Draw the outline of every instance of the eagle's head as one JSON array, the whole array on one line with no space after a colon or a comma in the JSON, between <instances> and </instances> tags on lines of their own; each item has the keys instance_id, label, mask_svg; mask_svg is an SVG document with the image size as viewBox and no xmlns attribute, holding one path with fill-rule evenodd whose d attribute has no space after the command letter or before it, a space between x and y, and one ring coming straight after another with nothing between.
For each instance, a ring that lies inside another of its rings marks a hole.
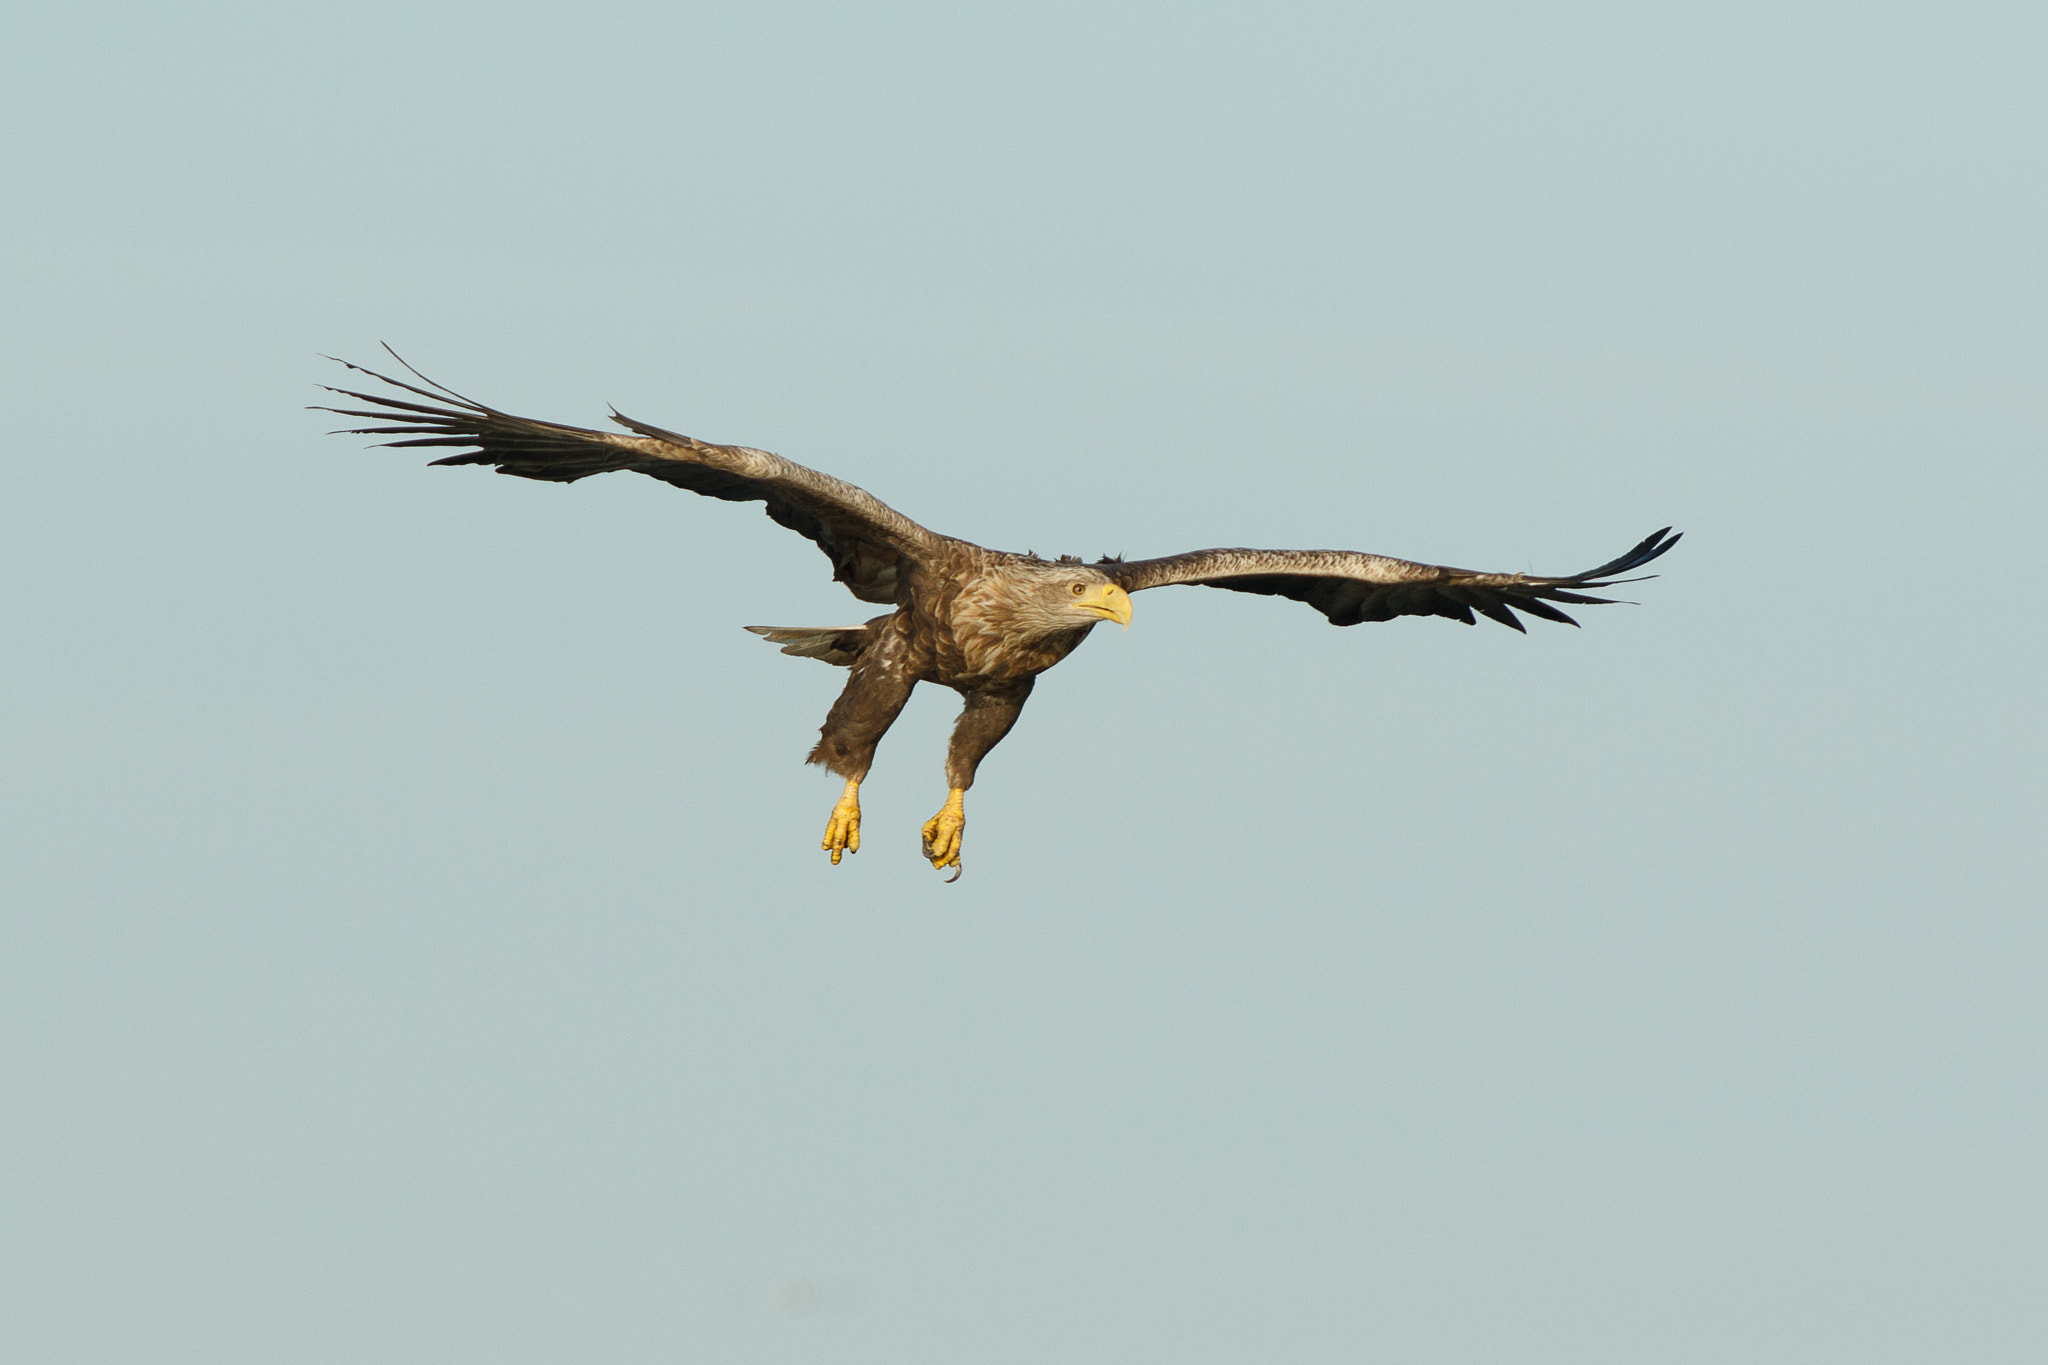
<instances>
[{"instance_id":1,"label":"eagle's head","mask_svg":"<svg viewBox=\"0 0 2048 1365\"><path fill-rule=\"evenodd\" d=\"M1089 628L1101 620L1114 621L1127 628L1132 618L1131 598L1123 588L1099 569L1074 562L1064 562L1028 575L1021 600L1016 604L1015 619L1034 635L1053 635Z\"/></svg>"}]
</instances>

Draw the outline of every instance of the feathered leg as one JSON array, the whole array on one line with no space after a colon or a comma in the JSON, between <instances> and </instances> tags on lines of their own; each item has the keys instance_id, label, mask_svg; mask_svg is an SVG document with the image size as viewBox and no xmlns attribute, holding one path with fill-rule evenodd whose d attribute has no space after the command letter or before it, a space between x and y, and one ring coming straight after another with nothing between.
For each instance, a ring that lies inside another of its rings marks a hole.
<instances>
[{"instance_id":1,"label":"feathered leg","mask_svg":"<svg viewBox=\"0 0 2048 1365\"><path fill-rule=\"evenodd\" d=\"M972 785L979 763L1013 727L1032 689L1034 679L1026 678L968 693L950 741L946 766L950 792L943 808L923 826L923 851L935 869L955 868L954 880L959 876L961 843L964 830L963 793Z\"/></svg>"},{"instance_id":2,"label":"feathered leg","mask_svg":"<svg viewBox=\"0 0 2048 1365\"><path fill-rule=\"evenodd\" d=\"M918 680L907 665L905 639L899 631L879 630L852 667L852 676L829 712L818 743L807 759L846 779L846 786L832 812L822 846L836 866L844 852L858 852L860 813L857 791L872 763L876 747L906 703Z\"/></svg>"}]
</instances>

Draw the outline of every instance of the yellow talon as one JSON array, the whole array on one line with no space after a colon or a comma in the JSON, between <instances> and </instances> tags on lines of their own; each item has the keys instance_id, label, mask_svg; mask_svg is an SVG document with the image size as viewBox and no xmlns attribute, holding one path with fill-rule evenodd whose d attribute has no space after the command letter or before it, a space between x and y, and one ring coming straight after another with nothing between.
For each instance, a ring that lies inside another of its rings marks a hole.
<instances>
[{"instance_id":1,"label":"yellow talon","mask_svg":"<svg viewBox=\"0 0 2048 1365\"><path fill-rule=\"evenodd\" d=\"M821 847L830 853L831 864L840 864L842 852L857 852L860 845L859 827L860 813L858 798L859 780L849 780L841 797L832 811Z\"/></svg>"},{"instance_id":2,"label":"yellow talon","mask_svg":"<svg viewBox=\"0 0 2048 1365\"><path fill-rule=\"evenodd\" d=\"M963 798L964 789L951 789L943 809L923 825L923 851L935 869L960 866L960 851L964 826Z\"/></svg>"}]
</instances>

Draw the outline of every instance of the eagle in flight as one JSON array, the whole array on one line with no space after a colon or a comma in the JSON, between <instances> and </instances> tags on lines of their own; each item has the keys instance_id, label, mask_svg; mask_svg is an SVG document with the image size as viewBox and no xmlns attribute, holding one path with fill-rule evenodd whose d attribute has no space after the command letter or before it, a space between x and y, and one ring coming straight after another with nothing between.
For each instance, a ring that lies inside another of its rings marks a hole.
<instances>
[{"instance_id":1,"label":"eagle in flight","mask_svg":"<svg viewBox=\"0 0 2048 1365\"><path fill-rule=\"evenodd\" d=\"M891 609L859 626L836 628L746 627L795 656L816 659L851 671L808 759L846 780L821 844L834 863L860 847L859 790L878 745L920 681L950 687L965 698L946 753L946 803L923 827L923 852L935 869L960 871L964 799L980 762L1015 724L1039 674L1063 660L1104 620L1129 628L1135 592L1170 585L1196 585L1303 601L1340 627L1410 615L1443 617L1473 625L1475 612L1520 631L1517 612L1577 626L1555 603L1605 605L1613 599L1588 595L1664 554L1680 538L1665 527L1596 569L1561 577L1478 572L1350 551L1219 548L1144 560L1045 558L997 551L925 529L860 488L763 450L711 443L610 414L626 435L515 417L450 391L398 360L424 387L339 361L409 397L328 387L328 391L372 406L318 409L380 423L339 433L393 437L387 447L453 448L437 465L493 465L502 474L562 483L627 469L718 500L764 503L769 518L816 543L855 598Z\"/></svg>"}]
</instances>

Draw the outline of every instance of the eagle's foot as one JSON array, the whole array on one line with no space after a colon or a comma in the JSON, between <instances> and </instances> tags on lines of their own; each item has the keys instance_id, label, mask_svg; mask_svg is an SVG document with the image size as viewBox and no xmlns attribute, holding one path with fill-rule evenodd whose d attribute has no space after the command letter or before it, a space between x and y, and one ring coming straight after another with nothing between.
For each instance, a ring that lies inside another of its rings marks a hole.
<instances>
[{"instance_id":1,"label":"eagle's foot","mask_svg":"<svg viewBox=\"0 0 2048 1365\"><path fill-rule=\"evenodd\" d=\"M947 867L960 868L960 851L964 826L963 798L965 790L956 788L951 790L943 808L923 826L923 853L937 871Z\"/></svg>"},{"instance_id":2,"label":"eagle's foot","mask_svg":"<svg viewBox=\"0 0 2048 1365\"><path fill-rule=\"evenodd\" d=\"M857 852L860 845L860 811L858 799L858 780L849 780L841 797L832 811L821 847L830 854L831 863L836 866L840 863L842 852Z\"/></svg>"}]
</instances>

